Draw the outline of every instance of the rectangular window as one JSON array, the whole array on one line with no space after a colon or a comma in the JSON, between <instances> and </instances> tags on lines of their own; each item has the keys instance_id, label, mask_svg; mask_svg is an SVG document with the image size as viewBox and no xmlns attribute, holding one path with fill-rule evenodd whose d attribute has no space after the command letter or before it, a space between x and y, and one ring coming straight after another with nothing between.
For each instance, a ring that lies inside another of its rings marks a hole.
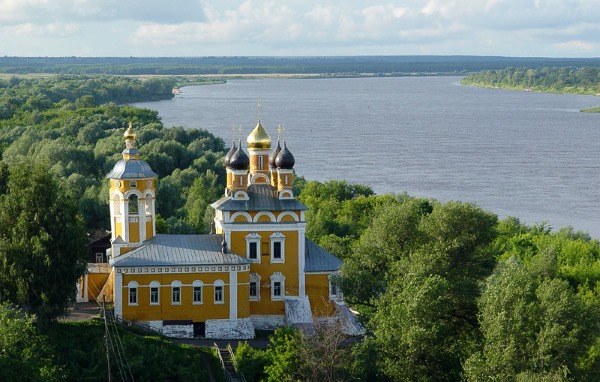
<instances>
[{"instance_id":1,"label":"rectangular window","mask_svg":"<svg viewBox=\"0 0 600 382\"><path fill-rule=\"evenodd\" d=\"M153 304L158 304L159 302L159 288L157 287L151 287L150 290L150 303Z\"/></svg>"},{"instance_id":2,"label":"rectangular window","mask_svg":"<svg viewBox=\"0 0 600 382\"><path fill-rule=\"evenodd\" d=\"M275 259L279 259L279 261L282 257L281 250L281 242L273 242L273 258Z\"/></svg>"},{"instance_id":3,"label":"rectangular window","mask_svg":"<svg viewBox=\"0 0 600 382\"><path fill-rule=\"evenodd\" d=\"M215 286L215 302L223 302L223 286Z\"/></svg>"},{"instance_id":4,"label":"rectangular window","mask_svg":"<svg viewBox=\"0 0 600 382\"><path fill-rule=\"evenodd\" d=\"M179 304L181 301L181 288L177 286L178 287L172 287L172 303L175 304Z\"/></svg>"},{"instance_id":5,"label":"rectangular window","mask_svg":"<svg viewBox=\"0 0 600 382\"><path fill-rule=\"evenodd\" d=\"M337 286L335 284L331 284L331 287L330 292L331 296L337 296L338 292Z\"/></svg>"},{"instance_id":6,"label":"rectangular window","mask_svg":"<svg viewBox=\"0 0 600 382\"><path fill-rule=\"evenodd\" d=\"M257 282L253 281L255 282L250 282L250 289L249 293L250 297L257 297Z\"/></svg>"},{"instance_id":7,"label":"rectangular window","mask_svg":"<svg viewBox=\"0 0 600 382\"><path fill-rule=\"evenodd\" d=\"M193 302L196 303L201 303L202 301L202 287L200 286L194 286L193 289Z\"/></svg>"},{"instance_id":8,"label":"rectangular window","mask_svg":"<svg viewBox=\"0 0 600 382\"><path fill-rule=\"evenodd\" d=\"M104 258L103 253L97 253L95 254L96 256L96 263L102 263L104 262Z\"/></svg>"},{"instance_id":9,"label":"rectangular window","mask_svg":"<svg viewBox=\"0 0 600 382\"><path fill-rule=\"evenodd\" d=\"M273 296L275 296L280 297L282 292L281 287L281 282L274 282L273 285Z\"/></svg>"},{"instance_id":10,"label":"rectangular window","mask_svg":"<svg viewBox=\"0 0 600 382\"><path fill-rule=\"evenodd\" d=\"M137 304L138 299L137 298L137 288L133 287L130 287L129 290L129 304Z\"/></svg>"},{"instance_id":11,"label":"rectangular window","mask_svg":"<svg viewBox=\"0 0 600 382\"><path fill-rule=\"evenodd\" d=\"M250 242L249 245L249 259L256 259L258 258L257 253L258 253L257 244L256 242Z\"/></svg>"}]
</instances>

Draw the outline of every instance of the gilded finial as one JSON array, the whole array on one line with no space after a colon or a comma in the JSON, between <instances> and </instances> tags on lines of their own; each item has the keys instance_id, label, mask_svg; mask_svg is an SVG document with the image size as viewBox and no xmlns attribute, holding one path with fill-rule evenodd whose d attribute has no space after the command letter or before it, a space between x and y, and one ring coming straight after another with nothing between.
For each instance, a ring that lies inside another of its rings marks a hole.
<instances>
[{"instance_id":1,"label":"gilded finial","mask_svg":"<svg viewBox=\"0 0 600 382\"><path fill-rule=\"evenodd\" d=\"M260 116L261 118L260 111L260 95L258 98L258 106L257 104L258 110L258 120L260 123Z\"/></svg>"},{"instance_id":2,"label":"gilded finial","mask_svg":"<svg viewBox=\"0 0 600 382\"><path fill-rule=\"evenodd\" d=\"M239 138L240 140L242 136L242 130L241 123L238 128Z\"/></svg>"},{"instance_id":3,"label":"gilded finial","mask_svg":"<svg viewBox=\"0 0 600 382\"><path fill-rule=\"evenodd\" d=\"M281 124L279 124L277 128L277 138L278 142L280 140L281 130L282 130L281 128Z\"/></svg>"},{"instance_id":4,"label":"gilded finial","mask_svg":"<svg viewBox=\"0 0 600 382\"><path fill-rule=\"evenodd\" d=\"M286 128L284 124L282 128L283 136L283 140L285 141L287 137L286 136Z\"/></svg>"}]
</instances>

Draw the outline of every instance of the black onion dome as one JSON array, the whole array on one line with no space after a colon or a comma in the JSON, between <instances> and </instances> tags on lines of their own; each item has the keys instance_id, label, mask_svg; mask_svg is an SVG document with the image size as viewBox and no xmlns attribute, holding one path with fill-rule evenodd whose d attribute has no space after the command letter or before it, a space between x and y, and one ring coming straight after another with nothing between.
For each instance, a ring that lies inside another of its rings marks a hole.
<instances>
[{"instance_id":1,"label":"black onion dome","mask_svg":"<svg viewBox=\"0 0 600 382\"><path fill-rule=\"evenodd\" d=\"M231 158L236 151L237 150L235 142L235 140L233 140L231 149L229 150L225 156L224 160L225 164L226 167L230 167L230 164Z\"/></svg>"},{"instance_id":2,"label":"black onion dome","mask_svg":"<svg viewBox=\"0 0 600 382\"><path fill-rule=\"evenodd\" d=\"M291 152L287 149L286 143L284 140L283 145L283 147L277 156L276 155L275 161L276 167L282 169L293 169L294 163L295 165L295 161L294 157Z\"/></svg>"},{"instance_id":3,"label":"black onion dome","mask_svg":"<svg viewBox=\"0 0 600 382\"><path fill-rule=\"evenodd\" d=\"M230 167L234 170L248 170L249 168L250 162L249 158L242 148L241 145L241 140L239 143L239 147L233 154L230 159Z\"/></svg>"},{"instance_id":4,"label":"black onion dome","mask_svg":"<svg viewBox=\"0 0 600 382\"><path fill-rule=\"evenodd\" d=\"M281 148L279 140L277 142L277 146L270 156L269 157L269 163L272 168L276 168L276 166L275 161L277 156L281 150Z\"/></svg>"}]
</instances>

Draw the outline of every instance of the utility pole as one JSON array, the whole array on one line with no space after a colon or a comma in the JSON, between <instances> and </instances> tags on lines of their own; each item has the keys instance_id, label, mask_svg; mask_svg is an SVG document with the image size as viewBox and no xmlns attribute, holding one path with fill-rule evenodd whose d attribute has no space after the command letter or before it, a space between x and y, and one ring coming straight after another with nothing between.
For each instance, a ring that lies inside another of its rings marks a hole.
<instances>
[{"instance_id":1,"label":"utility pole","mask_svg":"<svg viewBox=\"0 0 600 382\"><path fill-rule=\"evenodd\" d=\"M106 312L105 303L105 296L103 295L102 305L102 309L104 318L105 330L105 344L107 361L108 373L108 382L111 382L111 368L110 364L109 343L109 332L108 328Z\"/></svg>"}]
</instances>

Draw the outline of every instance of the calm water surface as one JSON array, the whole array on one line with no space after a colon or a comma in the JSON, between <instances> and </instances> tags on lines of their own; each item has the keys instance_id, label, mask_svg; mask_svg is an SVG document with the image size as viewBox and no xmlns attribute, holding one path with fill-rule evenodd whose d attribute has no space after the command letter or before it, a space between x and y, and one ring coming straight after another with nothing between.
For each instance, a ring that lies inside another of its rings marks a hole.
<instances>
[{"instance_id":1,"label":"calm water surface","mask_svg":"<svg viewBox=\"0 0 600 382\"><path fill-rule=\"evenodd\" d=\"M460 77L419 77L413 78L328 79L310 80L286 79L232 80L223 85L185 87L173 100L135 104L158 111L165 125L204 128L231 143L232 127L241 125L244 139L255 126L257 118L257 97L261 98L261 122L274 139L278 125L285 125L288 146L296 158L296 172L310 180L340 179L369 185L378 193L405 191L414 196L431 197L442 201L455 200L470 201L503 217L512 215L529 224L546 221L555 228L569 225L588 232L594 237L600 238L600 114L580 113L581 108L600 105L600 97L550 94L483 89L459 86Z\"/></svg>"}]
</instances>

